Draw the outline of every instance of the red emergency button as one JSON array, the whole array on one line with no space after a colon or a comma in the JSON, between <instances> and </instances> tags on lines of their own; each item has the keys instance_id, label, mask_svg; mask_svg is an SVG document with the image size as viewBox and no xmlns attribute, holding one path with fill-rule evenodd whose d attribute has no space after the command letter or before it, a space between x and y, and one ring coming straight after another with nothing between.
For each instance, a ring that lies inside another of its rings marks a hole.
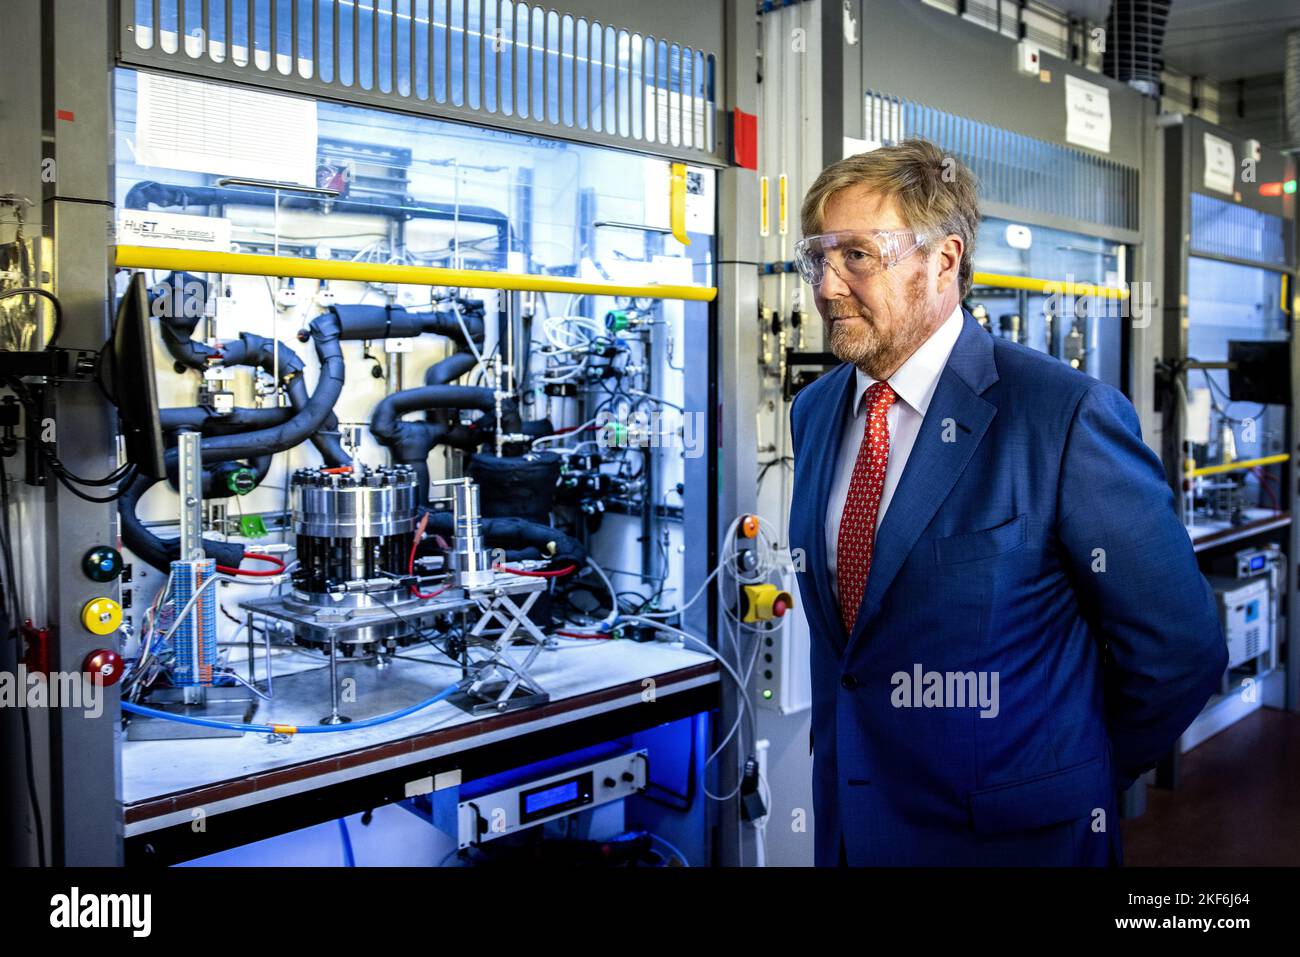
<instances>
[{"instance_id":1,"label":"red emergency button","mask_svg":"<svg viewBox=\"0 0 1300 957\"><path fill-rule=\"evenodd\" d=\"M83 664L83 670L97 685L110 686L118 681L124 670L124 664L119 654L111 649L98 649L88 655Z\"/></svg>"}]
</instances>

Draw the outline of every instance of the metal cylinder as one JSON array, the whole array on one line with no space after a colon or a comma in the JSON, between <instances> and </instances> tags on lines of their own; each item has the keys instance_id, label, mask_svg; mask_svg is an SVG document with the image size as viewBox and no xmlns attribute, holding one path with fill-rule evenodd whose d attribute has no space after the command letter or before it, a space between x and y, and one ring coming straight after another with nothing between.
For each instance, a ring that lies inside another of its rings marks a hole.
<instances>
[{"instance_id":1,"label":"metal cylinder","mask_svg":"<svg viewBox=\"0 0 1300 957\"><path fill-rule=\"evenodd\" d=\"M462 587L474 587L490 583L494 578L490 556L485 552L481 529L481 514L479 504L479 486L468 479L452 486L453 510L453 536L452 565L458 584Z\"/></svg>"},{"instance_id":2,"label":"metal cylinder","mask_svg":"<svg viewBox=\"0 0 1300 957\"><path fill-rule=\"evenodd\" d=\"M373 469L363 466L349 470L316 468L297 470L291 480L294 508L293 525L297 538L298 571L293 576L298 597L319 596L323 599L334 588L351 581L406 574L415 523L416 482L413 470L408 465Z\"/></svg>"}]
</instances>

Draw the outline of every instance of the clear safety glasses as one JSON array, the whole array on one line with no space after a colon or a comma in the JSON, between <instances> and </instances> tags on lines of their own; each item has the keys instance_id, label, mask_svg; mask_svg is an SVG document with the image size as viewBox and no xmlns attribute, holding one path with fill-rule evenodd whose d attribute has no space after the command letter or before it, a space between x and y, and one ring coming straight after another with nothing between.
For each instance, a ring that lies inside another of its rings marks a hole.
<instances>
[{"instance_id":1,"label":"clear safety glasses","mask_svg":"<svg viewBox=\"0 0 1300 957\"><path fill-rule=\"evenodd\" d=\"M868 279L906 259L926 244L927 238L910 230L869 230L865 231L839 231L806 237L795 244L795 265L802 279L815 287L822 284L827 263L846 283Z\"/></svg>"}]
</instances>

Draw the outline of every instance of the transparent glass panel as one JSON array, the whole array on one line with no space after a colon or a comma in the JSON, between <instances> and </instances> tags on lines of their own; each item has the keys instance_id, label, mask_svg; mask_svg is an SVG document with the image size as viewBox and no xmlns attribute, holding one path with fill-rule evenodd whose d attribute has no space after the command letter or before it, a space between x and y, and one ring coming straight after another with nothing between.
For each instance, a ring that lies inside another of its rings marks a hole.
<instances>
[{"instance_id":1,"label":"transparent glass panel","mask_svg":"<svg viewBox=\"0 0 1300 957\"><path fill-rule=\"evenodd\" d=\"M531 81L529 51L532 40L530 25L530 12L527 4L518 4L515 13L515 103L517 115L527 118L530 114L529 85Z\"/></svg>"},{"instance_id":2,"label":"transparent glass panel","mask_svg":"<svg viewBox=\"0 0 1300 957\"><path fill-rule=\"evenodd\" d=\"M498 18L498 0L484 0L483 33L483 97L484 109L490 112L496 112L498 101L498 62L503 48L500 22Z\"/></svg>"},{"instance_id":3,"label":"transparent glass panel","mask_svg":"<svg viewBox=\"0 0 1300 957\"><path fill-rule=\"evenodd\" d=\"M144 49L149 49L153 47L155 42L155 34L153 20L153 7L152 0L135 0L134 29L134 36L137 47Z\"/></svg>"},{"instance_id":4,"label":"transparent glass panel","mask_svg":"<svg viewBox=\"0 0 1300 957\"><path fill-rule=\"evenodd\" d=\"M466 39L464 10L465 0L450 0L450 16L449 27L450 31L451 53L449 64L449 86L453 105L463 106L465 101L464 94L465 49Z\"/></svg>"},{"instance_id":5,"label":"transparent glass panel","mask_svg":"<svg viewBox=\"0 0 1300 957\"><path fill-rule=\"evenodd\" d=\"M512 115L513 109L514 72L513 68L514 58L514 34L515 12L511 0L503 0L499 13L500 20L501 42L498 54L500 110L504 115Z\"/></svg>"},{"instance_id":6,"label":"transparent glass panel","mask_svg":"<svg viewBox=\"0 0 1300 957\"><path fill-rule=\"evenodd\" d=\"M993 333L1054 356L1076 368L1119 388L1122 381L1122 343L1130 318L1121 302L1097 297L1079 298L976 286L970 297L971 306L982 306L987 313L989 326ZM1114 286L1125 280L1120 275L1120 245L1075 233L987 218L981 225L975 245L974 271L1036 278L1054 282L1092 283Z\"/></svg>"},{"instance_id":7,"label":"transparent glass panel","mask_svg":"<svg viewBox=\"0 0 1300 957\"><path fill-rule=\"evenodd\" d=\"M430 60L433 79L433 97L436 102L445 103L447 99L448 57L447 8L448 0L432 0L431 30L429 39L431 50Z\"/></svg>"},{"instance_id":8,"label":"transparent glass panel","mask_svg":"<svg viewBox=\"0 0 1300 957\"><path fill-rule=\"evenodd\" d=\"M466 92L466 101L472 109L483 109L481 91L483 79L482 53L484 45L482 8L484 0L468 0L466 31L468 88ZM486 0L490 4L493 0Z\"/></svg>"},{"instance_id":9,"label":"transparent glass panel","mask_svg":"<svg viewBox=\"0 0 1300 957\"><path fill-rule=\"evenodd\" d=\"M631 38L629 84L630 137L641 139L643 135L644 89L645 83L643 74L642 57L644 49L644 39L638 34L633 34Z\"/></svg>"},{"instance_id":10,"label":"transparent glass panel","mask_svg":"<svg viewBox=\"0 0 1300 957\"><path fill-rule=\"evenodd\" d=\"M575 27L574 100L577 126L582 129L587 129L589 124L590 74L591 63L589 52L590 24L584 19L579 19Z\"/></svg>"},{"instance_id":11,"label":"transparent glass panel","mask_svg":"<svg viewBox=\"0 0 1300 957\"><path fill-rule=\"evenodd\" d=\"M1209 363L1239 359L1230 343L1286 343L1290 324L1281 307L1282 275L1276 271L1193 256L1188 258L1187 358ZM1187 371L1186 386L1191 398L1201 389L1209 392L1210 424L1195 423L1209 442L1192 444L1191 457L1200 465L1220 463L1230 457L1240 460L1257 458L1287 451L1285 406L1264 403L1233 392L1230 372L1223 369ZM1200 522L1230 522L1264 517L1280 508L1282 471L1279 465L1202 478L1197 488L1195 511ZM1249 243L1249 233L1236 234L1239 224L1220 224L1224 243ZM1226 447L1225 431L1232 432L1232 447Z\"/></svg>"},{"instance_id":12,"label":"transparent glass panel","mask_svg":"<svg viewBox=\"0 0 1300 957\"><path fill-rule=\"evenodd\" d=\"M560 123L560 66L561 48L560 19L558 13L551 11L546 14L546 44L545 48L546 70L546 115L549 122L556 124Z\"/></svg>"},{"instance_id":13,"label":"transparent glass panel","mask_svg":"<svg viewBox=\"0 0 1300 957\"><path fill-rule=\"evenodd\" d=\"M575 27L573 18L566 14L561 20L561 45L560 86L559 96L563 124L568 127L573 127L575 119L575 75L580 71L575 68Z\"/></svg>"},{"instance_id":14,"label":"transparent glass panel","mask_svg":"<svg viewBox=\"0 0 1300 957\"><path fill-rule=\"evenodd\" d=\"M534 6L531 12L531 29L529 49L529 85L531 92L531 103L532 117L537 120L545 120L547 116L545 97L545 78L546 66L545 61L547 45L546 13L540 6Z\"/></svg>"},{"instance_id":15,"label":"transparent glass panel","mask_svg":"<svg viewBox=\"0 0 1300 957\"><path fill-rule=\"evenodd\" d=\"M620 106L617 87L618 77L617 73L619 62L616 29L610 26L605 28L603 61L604 67L603 103L604 107L604 130L611 134L619 132L618 117Z\"/></svg>"},{"instance_id":16,"label":"transparent glass panel","mask_svg":"<svg viewBox=\"0 0 1300 957\"><path fill-rule=\"evenodd\" d=\"M297 40L297 53L298 61L294 67L294 71L303 78L310 78L318 74L313 45L313 37L316 23L321 15L321 7L326 5L323 0L292 0L296 5L298 19Z\"/></svg>"},{"instance_id":17,"label":"transparent glass panel","mask_svg":"<svg viewBox=\"0 0 1300 957\"><path fill-rule=\"evenodd\" d=\"M604 29L598 21L592 24L590 36L590 63L589 80L591 128L597 132L604 131L603 114L604 91L603 50Z\"/></svg>"}]
</instances>

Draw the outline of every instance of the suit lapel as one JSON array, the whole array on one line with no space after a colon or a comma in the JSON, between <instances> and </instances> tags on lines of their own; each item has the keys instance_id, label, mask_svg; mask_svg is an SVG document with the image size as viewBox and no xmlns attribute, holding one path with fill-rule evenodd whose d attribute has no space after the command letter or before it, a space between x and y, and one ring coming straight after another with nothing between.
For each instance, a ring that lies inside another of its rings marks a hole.
<instances>
[{"instance_id":1,"label":"suit lapel","mask_svg":"<svg viewBox=\"0 0 1300 957\"><path fill-rule=\"evenodd\" d=\"M878 530L865 594L845 654L851 655L915 543L956 484L995 415L996 407L978 395L997 379L990 336L969 314L964 312L963 327L939 381L897 487Z\"/></svg>"},{"instance_id":2,"label":"suit lapel","mask_svg":"<svg viewBox=\"0 0 1300 957\"><path fill-rule=\"evenodd\" d=\"M829 638L837 656L845 649L846 637L838 610L838 604L829 582L825 527L829 497L837 467L838 452L843 431L847 426L856 377L852 364L844 363L829 374L828 391L830 400L809 416L807 437L804 441L805 447L821 445L821 453L816 455L811 475L814 507L810 523L813 531L810 552L808 557L810 576L816 588L823 619L821 627L812 630Z\"/></svg>"}]
</instances>

